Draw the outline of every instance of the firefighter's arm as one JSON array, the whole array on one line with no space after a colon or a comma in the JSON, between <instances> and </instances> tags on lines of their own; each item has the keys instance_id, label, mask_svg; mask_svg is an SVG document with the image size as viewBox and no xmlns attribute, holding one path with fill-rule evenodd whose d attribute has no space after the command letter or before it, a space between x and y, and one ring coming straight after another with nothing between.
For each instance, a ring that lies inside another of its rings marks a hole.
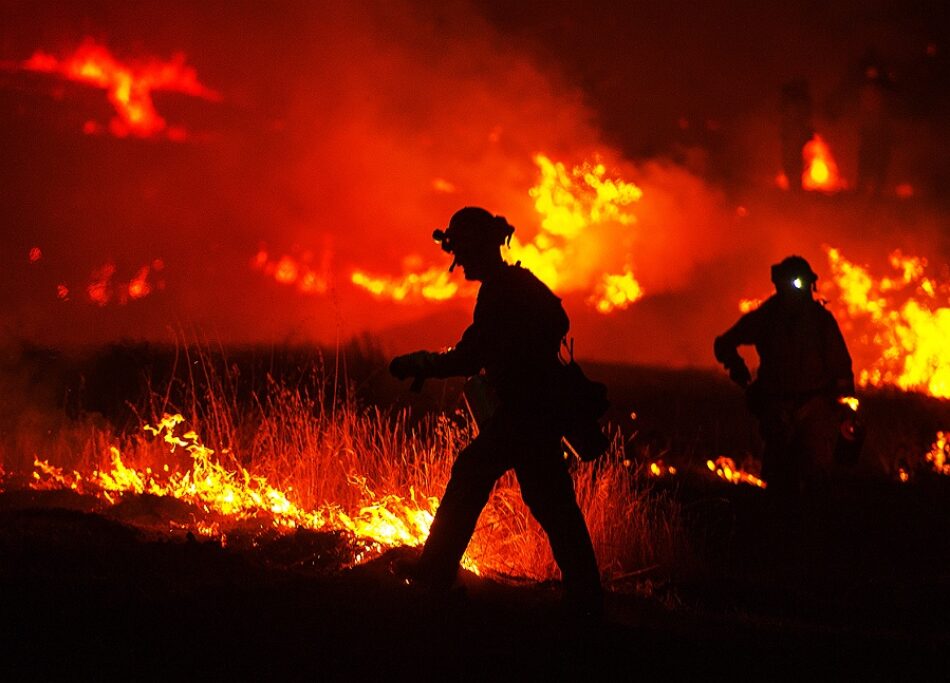
<instances>
[{"instance_id":1,"label":"firefighter's arm","mask_svg":"<svg viewBox=\"0 0 950 683\"><path fill-rule=\"evenodd\" d=\"M390 364L390 373L398 379L405 379L411 377L421 380L432 378L445 378L455 376L467 376L477 374L481 367L478 351L478 331L472 326L467 329L459 343L452 349L441 353L425 351L418 351L395 357Z\"/></svg>"},{"instance_id":2,"label":"firefighter's arm","mask_svg":"<svg viewBox=\"0 0 950 683\"><path fill-rule=\"evenodd\" d=\"M748 321L748 316L743 316L735 325L726 332L715 339L713 350L716 358L729 372L729 377L740 386L744 388L750 384L752 379L751 374L744 360L737 350L740 345L753 343L750 332L751 325Z\"/></svg>"}]
</instances>

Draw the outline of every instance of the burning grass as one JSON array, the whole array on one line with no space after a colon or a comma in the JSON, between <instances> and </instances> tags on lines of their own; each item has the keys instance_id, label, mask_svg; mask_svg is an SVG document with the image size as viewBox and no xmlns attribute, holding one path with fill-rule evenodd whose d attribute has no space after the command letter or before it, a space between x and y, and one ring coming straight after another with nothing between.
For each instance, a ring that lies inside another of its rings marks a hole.
<instances>
[{"instance_id":1,"label":"burning grass","mask_svg":"<svg viewBox=\"0 0 950 683\"><path fill-rule=\"evenodd\" d=\"M397 545L416 546L424 541L456 455L472 436L472 424L462 411L432 412L420 416L407 409L387 409L363 404L317 361L294 382L267 378L263 387L240 398L237 365L217 362L206 351L181 365L189 371L160 390L152 390L140 424L123 430L93 419L62 420L42 439L36 434L6 450L3 458L13 475L7 478L8 489L26 483L33 489L69 489L94 498L103 510L142 495L178 500L190 506L190 514L166 525L169 532L189 531L226 541L232 532L267 534L298 529L339 531L352 535L356 549L352 561L359 563ZM630 470L619 433L608 456L595 465L577 464L574 473L578 497L590 527L606 582L618 581L647 567L672 566L684 548L677 507L671 496L654 490L647 473ZM557 570L543 533L522 503L515 478L509 473L497 485L462 564L482 575L542 581L556 578ZM172 397L174 385L187 388L176 401Z\"/></svg>"}]
</instances>

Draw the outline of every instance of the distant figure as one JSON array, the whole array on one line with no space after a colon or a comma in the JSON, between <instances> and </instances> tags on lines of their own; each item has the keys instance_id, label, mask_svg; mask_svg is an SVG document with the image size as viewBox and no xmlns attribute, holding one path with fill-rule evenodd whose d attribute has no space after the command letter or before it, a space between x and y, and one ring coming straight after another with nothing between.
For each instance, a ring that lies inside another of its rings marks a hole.
<instances>
[{"instance_id":1,"label":"distant figure","mask_svg":"<svg viewBox=\"0 0 950 683\"><path fill-rule=\"evenodd\" d=\"M814 133L812 121L812 101L807 81L802 80L794 80L783 84L781 92L781 110L780 133L782 153L782 168L791 190L801 190L804 171L803 148L812 138Z\"/></svg>"},{"instance_id":2,"label":"distant figure","mask_svg":"<svg viewBox=\"0 0 950 683\"><path fill-rule=\"evenodd\" d=\"M481 371L497 399L495 410L480 423L477 437L458 455L413 578L434 588L449 588L456 577L458 566L495 482L508 470L514 468L525 503L546 532L563 579L565 604L577 615L598 616L602 609L602 594L597 563L585 520L578 506L560 443L564 430L559 414L559 348L570 324L559 299L527 269L504 262L499 248L510 240L514 229L505 219L480 208L466 207L453 214L447 229L432 233L443 249L455 257L449 271L461 265L466 280L482 282L474 311L474 320L455 347L443 353L420 351L394 358L389 368L394 377L419 379L477 375Z\"/></svg>"},{"instance_id":3,"label":"distant figure","mask_svg":"<svg viewBox=\"0 0 950 683\"><path fill-rule=\"evenodd\" d=\"M771 278L777 291L757 309L742 316L734 326L714 341L715 358L724 365L733 381L745 389L750 409L758 419L765 444L762 476L775 499L793 500L826 478L833 466L836 442L841 424L841 407L836 404L839 397L853 396L854 386L851 357L835 319L813 296L817 277L806 260L799 256L791 256L771 267ZM737 349L739 345L754 345L760 362L755 382Z\"/></svg>"}]
</instances>

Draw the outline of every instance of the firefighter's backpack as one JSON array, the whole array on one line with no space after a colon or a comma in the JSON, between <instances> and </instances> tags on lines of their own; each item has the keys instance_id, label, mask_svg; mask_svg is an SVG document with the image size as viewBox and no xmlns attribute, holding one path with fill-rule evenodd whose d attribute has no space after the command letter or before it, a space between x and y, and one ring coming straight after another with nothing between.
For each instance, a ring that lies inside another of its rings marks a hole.
<instances>
[{"instance_id":1,"label":"firefighter's backpack","mask_svg":"<svg viewBox=\"0 0 950 683\"><path fill-rule=\"evenodd\" d=\"M567 360L563 359L560 372L561 418L564 423L564 440L570 451L583 462L590 462L596 460L607 451L610 441L604 433L599 422L610 406L606 385L589 379L573 356L573 339L569 345L565 339L564 344L568 352Z\"/></svg>"}]
</instances>

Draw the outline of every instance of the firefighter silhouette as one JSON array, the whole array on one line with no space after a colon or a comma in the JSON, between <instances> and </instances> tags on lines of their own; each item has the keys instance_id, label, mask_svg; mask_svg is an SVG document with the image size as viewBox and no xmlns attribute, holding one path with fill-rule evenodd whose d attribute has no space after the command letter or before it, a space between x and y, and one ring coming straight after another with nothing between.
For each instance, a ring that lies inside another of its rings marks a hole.
<instances>
[{"instance_id":1,"label":"firefighter silhouette","mask_svg":"<svg viewBox=\"0 0 950 683\"><path fill-rule=\"evenodd\" d=\"M496 481L507 471L514 468L525 503L545 531L561 573L566 607L581 615L600 615L602 596L598 567L586 523L578 506L560 442L563 434L558 382L562 367L558 353L570 323L559 299L526 268L503 261L499 247L509 242L514 229L504 218L477 207L465 207L454 213L447 228L433 233L443 250L455 256L449 271L461 265L466 280L481 282L472 322L455 347L443 353L420 351L393 358L389 370L398 379L473 376L484 370L484 382L494 394L494 410L480 421L478 434L458 455L420 558L410 575L421 584L440 589L450 588L456 577L458 566Z\"/></svg>"},{"instance_id":2,"label":"firefighter silhouette","mask_svg":"<svg viewBox=\"0 0 950 683\"><path fill-rule=\"evenodd\" d=\"M817 277L806 260L799 256L791 256L771 267L771 278L777 292L756 309L742 316L735 325L714 341L715 358L724 365L733 381L745 389L750 410L757 417L764 442L763 475L771 496L792 501L827 480L835 465L835 449L842 427L843 406L839 405L837 398L853 395L854 385L851 358L835 318L813 296ZM737 349L741 345L754 345L759 357L759 365L755 382Z\"/></svg>"}]
</instances>

